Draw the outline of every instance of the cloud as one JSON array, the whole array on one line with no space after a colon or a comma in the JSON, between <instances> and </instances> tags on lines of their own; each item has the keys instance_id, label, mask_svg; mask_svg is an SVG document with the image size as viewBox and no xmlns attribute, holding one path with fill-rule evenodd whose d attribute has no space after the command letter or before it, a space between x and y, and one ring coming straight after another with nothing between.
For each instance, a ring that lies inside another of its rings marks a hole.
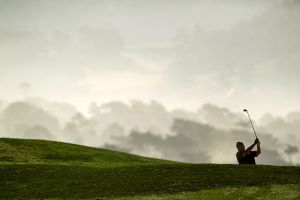
<instances>
[{"instance_id":1,"label":"cloud","mask_svg":"<svg viewBox=\"0 0 300 200\"><path fill-rule=\"evenodd\" d=\"M298 23L300 7L297 2L293 1L274 6L259 15L247 21L243 21L227 30L210 32L197 29L193 32L182 35L180 39L176 39L184 43L179 47L176 47L175 55L165 73L167 81L177 93L179 98L187 104L194 108L198 105L207 102L213 102L219 105L223 105L233 109L247 105L255 105L254 111L260 115L268 110L275 113L286 113L294 108L300 108L297 103L300 97L296 91L300 82L296 77L299 72L297 65L299 62L300 42L299 38L300 30ZM258 100L263 97L268 102L268 105L262 105ZM286 104L278 108L277 104ZM292 98L283 98L287 96Z\"/></svg>"},{"instance_id":2,"label":"cloud","mask_svg":"<svg viewBox=\"0 0 300 200\"><path fill-rule=\"evenodd\" d=\"M114 99L122 100L126 101L130 99L139 99L147 101L154 99L157 95L157 88L161 86L163 87L164 82L163 81L159 74L154 73L152 74L139 72L101 71L87 70L85 79L79 83L83 86L88 86L88 87L95 99L102 99L101 102Z\"/></svg>"},{"instance_id":3,"label":"cloud","mask_svg":"<svg viewBox=\"0 0 300 200\"><path fill-rule=\"evenodd\" d=\"M139 70L138 69L136 70L141 71L151 73L157 73L158 75L162 75L162 74L168 66L168 61L161 62L148 59L145 58L145 56L138 55L141 53L126 52L126 50L121 56L126 59L127 59L133 63L134 65L139 67Z\"/></svg>"}]
</instances>

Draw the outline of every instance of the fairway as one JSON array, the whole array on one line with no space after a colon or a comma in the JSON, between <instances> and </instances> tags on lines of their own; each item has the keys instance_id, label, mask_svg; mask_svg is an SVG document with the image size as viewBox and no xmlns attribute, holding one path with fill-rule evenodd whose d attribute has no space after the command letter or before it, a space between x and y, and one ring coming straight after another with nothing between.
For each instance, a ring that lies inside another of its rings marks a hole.
<instances>
[{"instance_id":1,"label":"fairway","mask_svg":"<svg viewBox=\"0 0 300 200\"><path fill-rule=\"evenodd\" d=\"M113 198L113 200L132 200L130 199L137 200L186 200L184 199L192 200L207 199L214 200L223 199L221 200L244 199L258 199L262 200L277 199L283 199L294 200L300 198L300 185L269 185L271 186L255 187L256 186L248 187L230 187L220 188L216 189L202 190L195 192L184 192L176 194L154 195L145 196L127 197Z\"/></svg>"},{"instance_id":2,"label":"fairway","mask_svg":"<svg viewBox=\"0 0 300 200\"><path fill-rule=\"evenodd\" d=\"M283 196L289 199L299 199L300 167L262 166L217 165L209 164L189 164L142 157L124 153L64 143L38 140L4 139L0 139L1 152L0 157L0 181L1 199L18 198L30 199L35 198L44 199L48 198L61 199L95 199L99 198L110 199L155 199L199 199L203 198L218 199L223 196L229 199L235 197L245 198L253 197L270 198Z\"/></svg>"}]
</instances>

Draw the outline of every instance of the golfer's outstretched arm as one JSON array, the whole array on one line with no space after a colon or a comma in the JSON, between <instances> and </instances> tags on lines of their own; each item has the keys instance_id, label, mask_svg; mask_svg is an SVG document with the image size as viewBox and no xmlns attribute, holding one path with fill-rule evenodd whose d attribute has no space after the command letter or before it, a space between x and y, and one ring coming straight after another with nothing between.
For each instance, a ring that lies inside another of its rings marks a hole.
<instances>
[{"instance_id":1,"label":"golfer's outstretched arm","mask_svg":"<svg viewBox=\"0 0 300 200\"><path fill-rule=\"evenodd\" d=\"M260 141L257 145L257 150L256 155L257 157L260 153L261 155Z\"/></svg>"},{"instance_id":2,"label":"golfer's outstretched arm","mask_svg":"<svg viewBox=\"0 0 300 200\"><path fill-rule=\"evenodd\" d=\"M245 156L251 153L251 151L254 147L256 144L257 143L254 143L246 149L243 153L243 156Z\"/></svg>"}]
</instances>

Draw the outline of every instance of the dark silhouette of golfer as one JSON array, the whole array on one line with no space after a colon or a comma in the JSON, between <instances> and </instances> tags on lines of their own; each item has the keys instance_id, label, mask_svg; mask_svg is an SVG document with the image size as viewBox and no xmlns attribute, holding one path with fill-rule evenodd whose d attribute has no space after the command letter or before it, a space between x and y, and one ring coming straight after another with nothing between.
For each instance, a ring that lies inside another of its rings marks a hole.
<instances>
[{"instance_id":1,"label":"dark silhouette of golfer","mask_svg":"<svg viewBox=\"0 0 300 200\"><path fill-rule=\"evenodd\" d=\"M256 139L252 145L250 146L245 150L245 147L243 143L242 142L238 142L236 143L236 147L238 150L238 152L236 154L237 159L239 164L256 164L255 159L259 154L261 154L260 142L259 139ZM252 151L256 144L257 146L257 151Z\"/></svg>"}]
</instances>

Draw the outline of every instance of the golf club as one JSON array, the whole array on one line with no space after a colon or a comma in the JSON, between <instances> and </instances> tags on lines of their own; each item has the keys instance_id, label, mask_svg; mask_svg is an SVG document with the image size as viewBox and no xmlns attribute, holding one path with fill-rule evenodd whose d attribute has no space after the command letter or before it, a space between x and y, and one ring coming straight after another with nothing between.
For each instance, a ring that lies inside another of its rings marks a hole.
<instances>
[{"instance_id":1,"label":"golf club","mask_svg":"<svg viewBox=\"0 0 300 200\"><path fill-rule=\"evenodd\" d=\"M255 130L251 119L249 113L247 109L242 110L245 112L247 112L250 122L254 132L256 139L257 139L256 131Z\"/></svg>"}]
</instances>

